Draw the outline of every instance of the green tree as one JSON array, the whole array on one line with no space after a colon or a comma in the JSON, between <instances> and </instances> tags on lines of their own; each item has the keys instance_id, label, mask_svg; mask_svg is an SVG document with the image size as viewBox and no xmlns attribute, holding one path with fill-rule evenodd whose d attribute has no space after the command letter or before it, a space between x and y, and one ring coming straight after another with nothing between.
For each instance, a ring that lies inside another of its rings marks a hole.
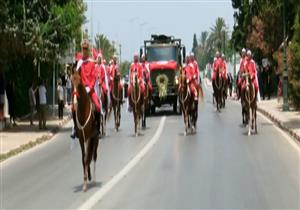
<instances>
[{"instance_id":1,"label":"green tree","mask_svg":"<svg viewBox=\"0 0 300 210\"><path fill-rule=\"evenodd\" d=\"M105 35L101 34L96 34L95 40L96 46L97 49L101 49L103 54L104 60L105 58L108 62L117 51L113 44Z\"/></svg>"},{"instance_id":2,"label":"green tree","mask_svg":"<svg viewBox=\"0 0 300 210\"><path fill-rule=\"evenodd\" d=\"M196 34L194 34L193 37L193 44L192 51L197 57L197 51L198 43Z\"/></svg>"},{"instance_id":3,"label":"green tree","mask_svg":"<svg viewBox=\"0 0 300 210\"><path fill-rule=\"evenodd\" d=\"M294 33L291 46L291 50L293 54L292 69L289 76L289 85L290 97L295 105L296 107L300 108L300 7L299 5L295 7L296 13L296 14L294 22Z\"/></svg>"},{"instance_id":4,"label":"green tree","mask_svg":"<svg viewBox=\"0 0 300 210\"><path fill-rule=\"evenodd\" d=\"M210 39L210 43L212 48L221 52L225 53L226 44L225 43L227 39L228 41L228 30L226 26L224 18L218 17L215 23L215 25L210 28L211 31L209 39Z\"/></svg>"}]
</instances>

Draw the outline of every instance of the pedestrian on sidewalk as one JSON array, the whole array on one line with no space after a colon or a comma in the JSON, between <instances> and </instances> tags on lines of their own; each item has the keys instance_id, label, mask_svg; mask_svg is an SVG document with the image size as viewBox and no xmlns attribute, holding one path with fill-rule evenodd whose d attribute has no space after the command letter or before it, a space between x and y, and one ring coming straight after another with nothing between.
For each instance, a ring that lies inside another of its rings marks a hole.
<instances>
[{"instance_id":1,"label":"pedestrian on sidewalk","mask_svg":"<svg viewBox=\"0 0 300 210\"><path fill-rule=\"evenodd\" d=\"M58 99L58 115L59 119L63 119L63 115L64 101L64 90L62 86L62 82L59 78L58 83L57 89Z\"/></svg>"},{"instance_id":2,"label":"pedestrian on sidewalk","mask_svg":"<svg viewBox=\"0 0 300 210\"><path fill-rule=\"evenodd\" d=\"M44 80L40 80L38 91L39 95L39 106L38 110L39 114L39 129L46 129L46 125L47 109L47 99L46 95L47 91L45 86L45 82Z\"/></svg>"},{"instance_id":3,"label":"pedestrian on sidewalk","mask_svg":"<svg viewBox=\"0 0 300 210\"><path fill-rule=\"evenodd\" d=\"M16 126L17 125L15 121L16 120L15 107L15 84L13 80L10 80L6 87L6 91L8 102L9 111L10 119L10 125Z\"/></svg>"},{"instance_id":4,"label":"pedestrian on sidewalk","mask_svg":"<svg viewBox=\"0 0 300 210\"><path fill-rule=\"evenodd\" d=\"M30 110L30 125L34 125L33 121L34 113L36 109L36 95L35 97L37 89L38 88L36 88L34 83L33 82L28 91L29 98Z\"/></svg>"}]
</instances>

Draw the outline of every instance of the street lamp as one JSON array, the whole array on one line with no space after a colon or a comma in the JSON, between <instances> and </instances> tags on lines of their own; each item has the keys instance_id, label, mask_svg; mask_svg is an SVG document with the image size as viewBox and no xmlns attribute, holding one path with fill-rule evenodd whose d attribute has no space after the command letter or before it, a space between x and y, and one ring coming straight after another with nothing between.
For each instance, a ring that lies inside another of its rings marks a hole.
<instances>
[{"instance_id":1,"label":"street lamp","mask_svg":"<svg viewBox=\"0 0 300 210\"><path fill-rule=\"evenodd\" d=\"M286 4L286 0L284 0L283 5L283 37L284 41L283 50L283 61L284 65L283 78L283 111L289 111L288 96L288 68L287 63L286 46L286 41L287 43L286 36L286 21L285 14Z\"/></svg>"}]
</instances>

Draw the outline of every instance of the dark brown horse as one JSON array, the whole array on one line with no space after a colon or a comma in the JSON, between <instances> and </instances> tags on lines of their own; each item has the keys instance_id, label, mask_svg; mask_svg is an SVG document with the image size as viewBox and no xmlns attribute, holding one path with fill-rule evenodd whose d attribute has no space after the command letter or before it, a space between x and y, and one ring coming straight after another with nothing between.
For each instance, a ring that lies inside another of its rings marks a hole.
<instances>
[{"instance_id":1,"label":"dark brown horse","mask_svg":"<svg viewBox=\"0 0 300 210\"><path fill-rule=\"evenodd\" d=\"M188 84L187 85L186 75L182 74L179 81L180 85L179 94L179 99L180 105L184 120L185 126L185 130L184 135L186 136L189 130L190 128L192 133L196 132L196 127L198 116L198 101L195 101L193 95L192 97L191 91ZM203 98L203 93L202 88L203 87L199 86L197 91L199 92L199 97Z\"/></svg>"},{"instance_id":2,"label":"dark brown horse","mask_svg":"<svg viewBox=\"0 0 300 210\"><path fill-rule=\"evenodd\" d=\"M101 137L105 137L106 135L106 123L108 119L108 109L109 111L108 102L108 97L107 93L103 92L102 87L101 89L101 84L99 84L100 102L101 100L102 110L103 108L102 112L100 116L100 133Z\"/></svg>"},{"instance_id":3,"label":"dark brown horse","mask_svg":"<svg viewBox=\"0 0 300 210\"><path fill-rule=\"evenodd\" d=\"M216 77L212 84L213 84L213 89L214 93L213 94L213 99L214 97L216 101L217 111L219 111L219 113L222 106L223 96L224 89L223 88L223 82L221 74L221 70L222 69L218 68L216 73Z\"/></svg>"},{"instance_id":4,"label":"dark brown horse","mask_svg":"<svg viewBox=\"0 0 300 210\"><path fill-rule=\"evenodd\" d=\"M96 179L95 175L96 170L97 150L99 141L97 135L97 129L93 105L90 98L87 93L84 86L82 85L80 76L79 72L75 71L72 77L72 82L74 93L73 104L75 112L75 127L77 135L79 139L80 144L82 153L82 160L84 176L83 191L87 191L87 179L91 180L90 164L93 158L94 163L93 166L93 180L95 183Z\"/></svg>"},{"instance_id":5,"label":"dark brown horse","mask_svg":"<svg viewBox=\"0 0 300 210\"><path fill-rule=\"evenodd\" d=\"M131 83L131 88L129 101L130 105L132 108L133 109L134 121L135 126L134 131L136 138L139 134L140 124L141 115L144 109L143 107L144 103L144 98L141 90L139 85L140 81L139 80L136 72L134 72L133 75Z\"/></svg>"},{"instance_id":6,"label":"dark brown horse","mask_svg":"<svg viewBox=\"0 0 300 210\"><path fill-rule=\"evenodd\" d=\"M114 78L113 79L113 87L111 91L111 104L109 116L112 110L113 109L115 124L115 130L118 131L120 126L121 114L121 107L123 99L122 89L120 83L120 74L116 73Z\"/></svg>"},{"instance_id":7,"label":"dark brown horse","mask_svg":"<svg viewBox=\"0 0 300 210\"><path fill-rule=\"evenodd\" d=\"M244 75L245 83L245 89L246 90L242 91L242 107L243 105L245 110L246 116L246 118L248 122L248 134L250 137L251 133L251 130L254 130L256 134L257 132L256 114L257 108L257 103L256 101L257 97L255 89L255 87L252 81L251 76L249 73L245 73Z\"/></svg>"}]
</instances>

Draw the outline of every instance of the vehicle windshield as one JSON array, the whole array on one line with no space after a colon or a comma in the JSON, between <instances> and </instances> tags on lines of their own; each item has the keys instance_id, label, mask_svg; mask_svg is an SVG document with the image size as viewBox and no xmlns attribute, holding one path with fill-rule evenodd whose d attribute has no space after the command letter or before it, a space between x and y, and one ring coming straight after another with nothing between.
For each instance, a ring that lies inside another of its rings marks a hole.
<instances>
[{"instance_id":1,"label":"vehicle windshield","mask_svg":"<svg viewBox=\"0 0 300 210\"><path fill-rule=\"evenodd\" d=\"M174 47L149 47L148 50L147 60L150 62L157 61L167 61L172 60L176 61L176 48Z\"/></svg>"}]
</instances>

